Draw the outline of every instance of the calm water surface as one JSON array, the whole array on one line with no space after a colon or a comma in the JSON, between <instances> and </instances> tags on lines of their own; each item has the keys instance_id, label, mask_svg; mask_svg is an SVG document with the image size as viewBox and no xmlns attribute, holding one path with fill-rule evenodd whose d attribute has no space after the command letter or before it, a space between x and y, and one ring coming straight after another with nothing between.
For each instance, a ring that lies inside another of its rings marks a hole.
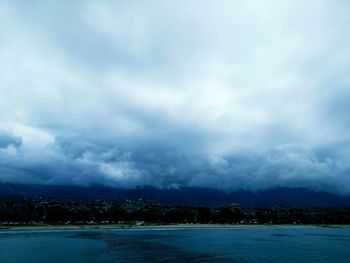
<instances>
[{"instance_id":1,"label":"calm water surface","mask_svg":"<svg viewBox=\"0 0 350 263\"><path fill-rule=\"evenodd\" d=\"M350 263L350 228L295 228L271 227L269 228L241 228L169 229L131 229L71 230L19 232L0 232L0 263L6 263L11 262L42 263L69 262L75 263L86 262L236 262L240 263L251 262L330 262L334 263L341 262Z\"/></svg>"}]
</instances>

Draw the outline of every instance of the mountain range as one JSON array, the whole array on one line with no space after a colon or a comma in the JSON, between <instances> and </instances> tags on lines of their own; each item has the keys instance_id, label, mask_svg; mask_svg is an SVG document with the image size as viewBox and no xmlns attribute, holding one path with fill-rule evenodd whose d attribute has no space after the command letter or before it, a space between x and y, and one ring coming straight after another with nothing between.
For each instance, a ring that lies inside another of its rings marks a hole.
<instances>
[{"instance_id":1,"label":"mountain range","mask_svg":"<svg viewBox=\"0 0 350 263\"><path fill-rule=\"evenodd\" d=\"M350 206L350 195L338 195L322 191L314 191L304 188L285 188L281 187L259 191L237 190L229 192L222 191L210 188L205 188L183 187L176 189L160 189L152 187L143 187L132 189L115 188L98 185L87 187L66 185L54 186L41 185L13 184L4 183L0 185L0 198L11 196L41 196L49 198L63 198L118 199L129 199L133 200L138 199L150 200L171 205L206 206L210 207L230 203L239 203L246 206L257 207L269 207L279 205L286 205L308 207L343 207Z\"/></svg>"}]
</instances>

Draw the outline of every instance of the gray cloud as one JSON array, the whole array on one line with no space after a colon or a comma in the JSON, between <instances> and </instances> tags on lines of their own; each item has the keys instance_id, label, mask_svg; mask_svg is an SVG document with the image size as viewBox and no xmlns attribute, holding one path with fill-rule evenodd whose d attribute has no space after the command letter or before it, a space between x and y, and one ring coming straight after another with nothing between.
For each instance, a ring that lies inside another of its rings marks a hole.
<instances>
[{"instance_id":1,"label":"gray cloud","mask_svg":"<svg viewBox=\"0 0 350 263\"><path fill-rule=\"evenodd\" d=\"M0 180L10 182L89 185L97 183L119 187L132 187L140 185L151 185L159 187L177 187L183 185L215 187L226 190L240 188L260 189L278 186L301 186L317 189L345 192L350 190L349 173L350 169L349 102L350 31L349 4L345 2L311 1L298 5L293 1L242 1L214 3L207 1L187 1L183 3L160 2L147 3L98 1L78 2L65 1L35 2L31 5L18 1L1 1L0 6L0 124L5 133L0 133Z\"/></svg>"},{"instance_id":2,"label":"gray cloud","mask_svg":"<svg viewBox=\"0 0 350 263\"><path fill-rule=\"evenodd\" d=\"M16 147L20 147L22 143L22 139L19 137L7 132L3 131L0 130L0 148L6 148L10 146Z\"/></svg>"}]
</instances>

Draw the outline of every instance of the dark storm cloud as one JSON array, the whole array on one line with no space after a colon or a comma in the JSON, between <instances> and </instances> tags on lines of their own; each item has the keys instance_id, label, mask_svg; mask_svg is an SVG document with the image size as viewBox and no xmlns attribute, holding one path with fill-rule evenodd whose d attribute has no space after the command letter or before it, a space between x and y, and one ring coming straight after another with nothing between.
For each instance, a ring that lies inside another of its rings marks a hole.
<instances>
[{"instance_id":1,"label":"dark storm cloud","mask_svg":"<svg viewBox=\"0 0 350 263\"><path fill-rule=\"evenodd\" d=\"M8 182L91 185L102 184L120 187L151 185L158 187L201 186L228 190L239 188L261 189L277 186L301 186L317 189L345 192L350 191L350 152L349 148L350 82L348 71L350 64L350 21L348 17L349 6L346 2L305 1L301 7L294 2L224 1L217 5L207 1L187 1L181 4L161 1L151 3L96 1L58 1L26 3L13 1L2 1L0 5L0 128L6 132L0 134L0 180Z\"/></svg>"}]
</instances>

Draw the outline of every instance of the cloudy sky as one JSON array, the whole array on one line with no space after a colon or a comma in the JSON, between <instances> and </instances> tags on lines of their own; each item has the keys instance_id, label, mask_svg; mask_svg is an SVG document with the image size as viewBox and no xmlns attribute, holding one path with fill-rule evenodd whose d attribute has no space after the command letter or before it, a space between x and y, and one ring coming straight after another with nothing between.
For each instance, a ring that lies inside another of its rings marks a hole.
<instances>
[{"instance_id":1,"label":"cloudy sky","mask_svg":"<svg viewBox=\"0 0 350 263\"><path fill-rule=\"evenodd\" d=\"M258 189L280 186L299 187L345 193L350 192L350 2L341 0L279 1L29 1L5 1L0 1L0 182L89 185L100 184L118 187L132 187L146 185L161 187L197 186L230 190L239 188Z\"/></svg>"}]
</instances>

